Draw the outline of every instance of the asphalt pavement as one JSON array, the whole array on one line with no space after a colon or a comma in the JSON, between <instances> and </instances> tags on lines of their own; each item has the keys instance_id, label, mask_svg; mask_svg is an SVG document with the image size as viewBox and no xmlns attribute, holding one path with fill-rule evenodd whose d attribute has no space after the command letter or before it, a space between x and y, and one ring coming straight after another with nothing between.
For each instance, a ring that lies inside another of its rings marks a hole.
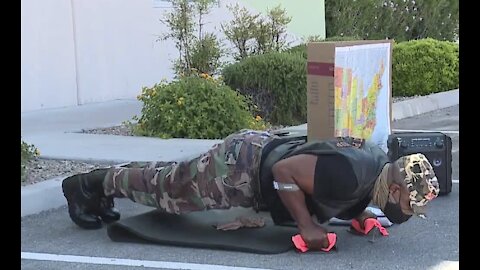
<instances>
[{"instance_id":1,"label":"asphalt pavement","mask_svg":"<svg viewBox=\"0 0 480 270\"><path fill-rule=\"evenodd\" d=\"M262 255L230 251L175 247L158 245L132 244L112 242L107 236L105 228L93 231L82 230L70 221L65 206L21 218L21 231L22 269L139 269L143 268L168 269L221 269L244 270L261 268L266 269L422 269L458 269L459 253L459 166L458 162L459 146L459 105L395 121L392 127L397 130L438 130L446 132L453 140L453 189L449 195L439 197L429 204L428 219L413 218L403 225L395 225L389 228L390 236L379 239L374 243L369 242L367 237L359 237L346 232L347 227L339 226L328 226L338 234L338 251L327 253L318 252L299 254L293 251L276 255ZM132 216L151 209L133 203L126 199L116 200L116 204L124 217ZM246 212L250 209L234 209L229 211Z\"/></svg>"}]
</instances>

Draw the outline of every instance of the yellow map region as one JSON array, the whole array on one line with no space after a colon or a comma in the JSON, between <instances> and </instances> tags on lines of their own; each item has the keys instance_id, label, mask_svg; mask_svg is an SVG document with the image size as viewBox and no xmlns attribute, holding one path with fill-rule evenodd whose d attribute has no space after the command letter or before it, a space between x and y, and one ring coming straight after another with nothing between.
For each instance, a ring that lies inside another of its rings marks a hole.
<instances>
[{"instance_id":1,"label":"yellow map region","mask_svg":"<svg viewBox=\"0 0 480 270\"><path fill-rule=\"evenodd\" d=\"M381 80L384 70L383 60L381 61L378 72L369 80L370 84L365 94L364 83L363 78L356 76L352 76L352 68L335 67L334 73L335 83L335 136L350 136L358 138L362 138L367 140L371 137L376 125L376 107L378 94L382 88Z\"/></svg>"}]
</instances>

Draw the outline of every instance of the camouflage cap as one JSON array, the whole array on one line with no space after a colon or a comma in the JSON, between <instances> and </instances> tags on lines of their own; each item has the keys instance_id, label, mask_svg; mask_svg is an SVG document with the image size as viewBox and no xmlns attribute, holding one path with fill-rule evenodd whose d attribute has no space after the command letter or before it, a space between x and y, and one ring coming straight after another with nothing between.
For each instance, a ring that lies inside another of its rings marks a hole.
<instances>
[{"instance_id":1,"label":"camouflage cap","mask_svg":"<svg viewBox=\"0 0 480 270\"><path fill-rule=\"evenodd\" d=\"M420 217L425 218L426 209L425 208L426 204L438 196L440 190L437 178L431 165L427 158L420 153L400 157L398 161L399 163L400 171L410 193L410 205L414 213Z\"/></svg>"}]
</instances>

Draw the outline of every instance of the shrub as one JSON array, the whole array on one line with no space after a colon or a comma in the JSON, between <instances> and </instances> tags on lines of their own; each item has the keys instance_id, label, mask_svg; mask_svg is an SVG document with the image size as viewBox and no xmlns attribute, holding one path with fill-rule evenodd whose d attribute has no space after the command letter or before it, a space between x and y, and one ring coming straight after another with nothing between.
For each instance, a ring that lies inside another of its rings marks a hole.
<instances>
[{"instance_id":1,"label":"shrub","mask_svg":"<svg viewBox=\"0 0 480 270\"><path fill-rule=\"evenodd\" d=\"M210 74L214 74L220 63L219 59L223 52L220 47L219 41L215 35L211 33L204 33L204 18L208 16L210 11L216 0L171 0L172 8L163 14L163 18L160 20L169 30L160 36L158 40L169 40L173 41L179 53L179 58L173 61L173 67L177 75L185 74L189 75L196 70Z\"/></svg>"},{"instance_id":2,"label":"shrub","mask_svg":"<svg viewBox=\"0 0 480 270\"><path fill-rule=\"evenodd\" d=\"M429 37L439 40L446 40L453 41L458 38L459 22L459 0L358 0L354 1L348 0L325 0L325 15L326 32L327 36L358 35L366 39L383 39L387 38L402 41L421 39Z\"/></svg>"},{"instance_id":3,"label":"shrub","mask_svg":"<svg viewBox=\"0 0 480 270\"><path fill-rule=\"evenodd\" d=\"M403 96L424 95L458 88L459 84L459 57L458 44L452 42L433 40L435 39L424 39L399 43L394 46L392 65L392 90L394 96Z\"/></svg>"},{"instance_id":4,"label":"shrub","mask_svg":"<svg viewBox=\"0 0 480 270\"><path fill-rule=\"evenodd\" d=\"M220 46L219 42L215 35L210 33L207 33L200 39L195 40L192 49L190 58L191 62L191 66L196 69L201 73L205 73L210 75L215 74L217 70L221 65L220 61L223 51Z\"/></svg>"},{"instance_id":5,"label":"shrub","mask_svg":"<svg viewBox=\"0 0 480 270\"><path fill-rule=\"evenodd\" d=\"M334 41L351 41L358 40L362 40L364 39L359 36L355 35L351 35L353 36L334 36L328 37L323 40L320 41L324 41L327 42ZM317 40L313 40L311 41L315 41Z\"/></svg>"},{"instance_id":6,"label":"shrub","mask_svg":"<svg viewBox=\"0 0 480 270\"><path fill-rule=\"evenodd\" d=\"M286 29L292 18L287 15L286 10L279 5L267 11L267 15L262 17L261 13L253 14L246 8L237 4L228 7L233 15L233 20L220 25L225 36L234 46L234 59L240 60L252 55L258 55L274 51L278 52L283 50L287 47L286 33Z\"/></svg>"},{"instance_id":7,"label":"shrub","mask_svg":"<svg viewBox=\"0 0 480 270\"><path fill-rule=\"evenodd\" d=\"M280 53L275 52L246 58L238 62L225 67L222 72L226 84L235 89L244 95L251 97L252 102L259 106L260 115L266 119L270 123L278 125L294 125L306 122L306 61L300 54Z\"/></svg>"},{"instance_id":8,"label":"shrub","mask_svg":"<svg viewBox=\"0 0 480 270\"><path fill-rule=\"evenodd\" d=\"M169 138L173 137L180 138L221 139L232 133L244 128L262 129L266 128L266 123L259 117L254 118L249 109L250 105L247 99L218 80L214 79L206 73L199 76L193 76L183 77L170 83L162 82L150 88L144 87L138 99L143 102L142 114L140 118L135 118L138 122L133 131L138 135L142 135Z\"/></svg>"},{"instance_id":9,"label":"shrub","mask_svg":"<svg viewBox=\"0 0 480 270\"><path fill-rule=\"evenodd\" d=\"M440 41L432 39L424 39L422 40L394 43L392 59L392 96L401 96L426 95L458 88L459 84L459 57L458 44L446 41ZM307 56L305 44L301 44L289 49L287 53L299 54L306 58ZM338 41L359 40L355 37L333 37L325 39L325 41Z\"/></svg>"},{"instance_id":10,"label":"shrub","mask_svg":"<svg viewBox=\"0 0 480 270\"><path fill-rule=\"evenodd\" d=\"M21 181L24 181L27 175L26 174L26 167L29 161L31 160L40 154L38 150L34 145L26 143L22 139L21 144Z\"/></svg>"},{"instance_id":11,"label":"shrub","mask_svg":"<svg viewBox=\"0 0 480 270\"><path fill-rule=\"evenodd\" d=\"M340 41L346 41L363 40L359 37L355 36L335 36L323 39L313 36L315 37L311 37L306 41L319 42ZM304 43L292 47L286 50L286 52L291 53L298 53L302 55L306 60L307 57L306 44Z\"/></svg>"},{"instance_id":12,"label":"shrub","mask_svg":"<svg viewBox=\"0 0 480 270\"><path fill-rule=\"evenodd\" d=\"M307 48L305 43L304 43L297 45L290 48L285 51L287 53L295 54L299 54L303 56L306 60L307 56L307 52L306 50Z\"/></svg>"}]
</instances>

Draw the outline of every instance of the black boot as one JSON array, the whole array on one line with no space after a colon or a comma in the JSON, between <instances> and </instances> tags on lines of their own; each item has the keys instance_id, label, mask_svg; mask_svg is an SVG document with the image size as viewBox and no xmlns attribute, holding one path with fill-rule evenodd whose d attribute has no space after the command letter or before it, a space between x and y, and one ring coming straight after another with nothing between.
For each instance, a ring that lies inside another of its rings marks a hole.
<instances>
[{"instance_id":1,"label":"black boot","mask_svg":"<svg viewBox=\"0 0 480 270\"><path fill-rule=\"evenodd\" d=\"M120 219L120 215L119 211L115 208L114 207L113 197L107 196L101 198L100 205L100 211L97 213L105 223L110 223L116 221Z\"/></svg>"},{"instance_id":2,"label":"black boot","mask_svg":"<svg viewBox=\"0 0 480 270\"><path fill-rule=\"evenodd\" d=\"M108 170L109 169L98 169L91 172L72 176L65 179L62 184L63 191L68 203L69 214L73 222L79 226L86 229L99 229L102 225L101 221L110 222L116 221L121 217L117 210L113 208L113 198L105 196L103 189L103 181Z\"/></svg>"}]
</instances>

